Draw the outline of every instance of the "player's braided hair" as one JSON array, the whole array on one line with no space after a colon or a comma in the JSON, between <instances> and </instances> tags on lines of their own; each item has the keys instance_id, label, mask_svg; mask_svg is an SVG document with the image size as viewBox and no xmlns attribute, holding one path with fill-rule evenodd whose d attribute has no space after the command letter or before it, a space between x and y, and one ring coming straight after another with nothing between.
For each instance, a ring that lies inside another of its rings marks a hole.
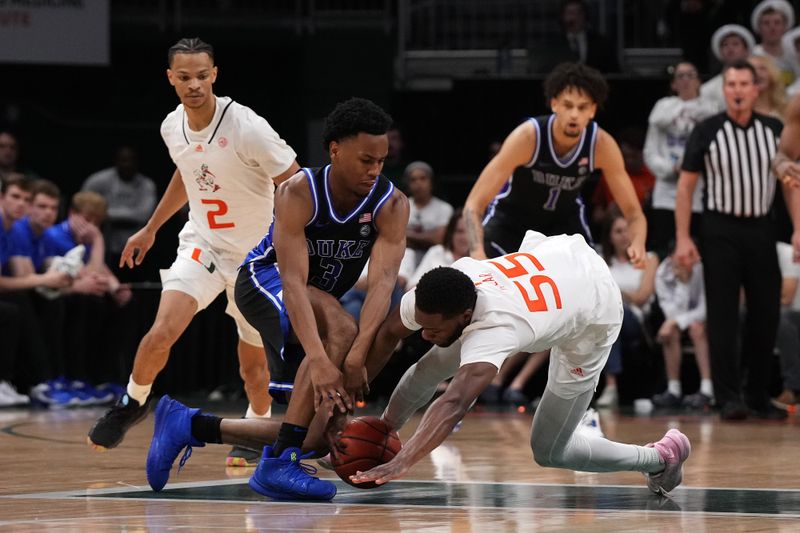
<instances>
[{"instance_id":1,"label":"player's braided hair","mask_svg":"<svg viewBox=\"0 0 800 533\"><path fill-rule=\"evenodd\" d=\"M415 305L420 311L430 314L441 314L446 318L454 316L474 307L477 296L475 286L471 279L461 271L451 267L437 267L424 274L416 287Z\"/></svg>"},{"instance_id":2,"label":"player's braided hair","mask_svg":"<svg viewBox=\"0 0 800 533\"><path fill-rule=\"evenodd\" d=\"M603 106L608 94L608 85L602 74L595 69L578 63L562 63L557 66L547 77L544 83L544 92L548 105L550 100L557 97L566 89L577 89L589 96L598 107Z\"/></svg>"},{"instance_id":3,"label":"player's braided hair","mask_svg":"<svg viewBox=\"0 0 800 533\"><path fill-rule=\"evenodd\" d=\"M327 150L333 141L339 142L343 139L356 136L360 133L366 133L372 135L384 135L392 125L393 119L379 106L367 99L354 97L338 104L328 116L325 121L323 135L323 147Z\"/></svg>"},{"instance_id":4,"label":"player's braided hair","mask_svg":"<svg viewBox=\"0 0 800 533\"><path fill-rule=\"evenodd\" d=\"M214 63L214 53L213 46L196 37L192 38L182 38L168 50L168 63L171 67L173 59L176 54L189 54L206 53Z\"/></svg>"}]
</instances>

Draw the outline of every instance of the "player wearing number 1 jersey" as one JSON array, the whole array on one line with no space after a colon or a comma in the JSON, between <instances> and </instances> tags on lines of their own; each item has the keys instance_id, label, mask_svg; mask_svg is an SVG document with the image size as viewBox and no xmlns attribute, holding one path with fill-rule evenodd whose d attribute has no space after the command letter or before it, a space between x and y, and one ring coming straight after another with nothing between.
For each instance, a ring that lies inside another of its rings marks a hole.
<instances>
[{"instance_id":1,"label":"player wearing number 1 jersey","mask_svg":"<svg viewBox=\"0 0 800 533\"><path fill-rule=\"evenodd\" d=\"M163 291L154 324L139 345L126 394L90 429L88 443L97 449L113 448L121 442L127 430L145 417L152 383L167 362L170 348L187 327L195 313L205 308L224 290L228 297L227 313L235 319L239 336L238 353L241 373L250 404L248 416L266 416L271 405L267 391L268 373L260 335L242 316L234 304L233 291L238 267L246 255L267 231L272 220L274 187L297 172L296 154L263 118L229 98L215 96L212 89L217 73L211 46L198 39L182 39L169 50L168 77L182 103L164 119L161 129L162 137L177 168L159 204L146 226L129 239L121 255L120 266L139 265L154 242L157 230L188 201L189 219L180 234L177 258L170 268L162 273Z\"/></svg>"},{"instance_id":2,"label":"player wearing number 1 jersey","mask_svg":"<svg viewBox=\"0 0 800 533\"><path fill-rule=\"evenodd\" d=\"M580 234L591 244L592 240L587 223L581 190L593 171L601 170L608 184L613 197L629 224L632 240L628 253L634 266L644 266L645 257L646 221L631 181L625 170L621 152L615 140L592 120L607 96L607 84L598 71L580 64L565 63L557 67L545 80L545 95L553 111L550 115L528 119L509 134L498 153L481 173L466 201L464 211L470 243L470 256L477 259L501 255L517 250L526 231L530 229L547 235Z\"/></svg>"},{"instance_id":3,"label":"player wearing number 1 jersey","mask_svg":"<svg viewBox=\"0 0 800 533\"><path fill-rule=\"evenodd\" d=\"M690 443L682 433L671 429L659 442L646 446L621 444L587 433L575 431L590 401L602 369L619 332L623 314L620 291L602 258L577 235L548 237L528 231L518 252L483 261L465 257L449 267L441 267L424 274L415 290L407 293L399 306L381 326L368 358L368 366L380 367L391 354L398 341L417 330L435 346L404 374L393 394L382 418L396 430L432 398L440 381L453 377L444 394L430 405L415 432L392 461L352 477L353 481L382 483L403 476L411 466L444 441L509 356L519 351L534 352L552 348L547 386L534 416L530 442L536 462L544 466L599 472L631 470L645 473L649 489L659 493L668 492L681 482L683 464L690 452Z\"/></svg>"}]
</instances>

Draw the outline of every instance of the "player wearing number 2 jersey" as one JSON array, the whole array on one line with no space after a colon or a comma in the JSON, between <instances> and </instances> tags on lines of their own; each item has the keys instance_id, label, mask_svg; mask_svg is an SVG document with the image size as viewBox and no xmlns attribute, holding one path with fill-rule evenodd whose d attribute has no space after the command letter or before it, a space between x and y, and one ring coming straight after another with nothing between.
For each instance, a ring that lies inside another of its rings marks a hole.
<instances>
[{"instance_id":1,"label":"player wearing number 2 jersey","mask_svg":"<svg viewBox=\"0 0 800 533\"><path fill-rule=\"evenodd\" d=\"M215 96L212 89L217 73L211 46L198 39L183 39L170 48L168 78L182 102L164 121L161 128L162 137L177 168L159 204L146 226L129 239L120 259L120 265L139 265L154 242L157 230L188 201L190 218L180 233L177 258L170 268L162 273L163 292L154 324L139 345L126 394L89 430L89 444L98 449L113 448L121 442L127 430L145 417L152 383L167 362L170 348L187 327L195 313L205 308L224 290L228 297L227 313L236 321L239 338L238 350L241 374L250 404L248 416L266 416L269 410L266 359L259 334L242 316L234 304L233 291L238 267L248 252L266 232L272 220L274 187L297 172L296 154L261 116L228 98Z\"/></svg>"},{"instance_id":2,"label":"player wearing number 2 jersey","mask_svg":"<svg viewBox=\"0 0 800 533\"><path fill-rule=\"evenodd\" d=\"M357 482L375 481L381 484L404 475L411 466L440 444L499 370L506 358L519 351L533 352L552 348L547 386L535 414L530 442L536 462L544 466L599 472L628 470L645 472L650 489L659 493L670 491L681 482L683 463L690 453L690 441L677 430L670 430L662 440L644 447L618 443L590 434L575 431L592 397L602 369L620 329L623 312L620 291L601 257L577 235L548 237L528 231L518 252L485 261L463 258L449 267L441 267L424 274L415 290L406 294L400 305L381 326L368 358L368 368L382 366L400 339L417 330L435 346L404 374L393 394L382 418L393 428L400 428L417 409L429 402L441 381L453 377L445 393L428 408L415 432L392 461L350 478Z\"/></svg>"},{"instance_id":3,"label":"player wearing number 2 jersey","mask_svg":"<svg viewBox=\"0 0 800 533\"><path fill-rule=\"evenodd\" d=\"M581 233L590 244L591 237L584 213L584 206L580 191L592 172L601 170L617 203L629 224L632 240L628 253L634 265L643 266L645 258L646 221L629 177L625 171L623 159L616 141L593 121L598 106L603 105L607 92L607 84L599 72L583 65L565 63L557 67L545 80L545 94L553 111L551 115L528 119L509 134L498 153L483 170L465 203L464 211L470 243L470 256L479 259L497 256L517 250L526 231L531 229L549 235Z\"/></svg>"}]
</instances>

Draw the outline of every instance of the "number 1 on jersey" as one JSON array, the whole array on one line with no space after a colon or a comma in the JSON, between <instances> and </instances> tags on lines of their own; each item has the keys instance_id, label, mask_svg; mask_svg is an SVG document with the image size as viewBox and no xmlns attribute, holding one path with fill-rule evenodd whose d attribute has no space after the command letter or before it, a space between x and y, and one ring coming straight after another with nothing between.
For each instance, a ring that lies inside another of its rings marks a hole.
<instances>
[{"instance_id":1,"label":"number 1 on jersey","mask_svg":"<svg viewBox=\"0 0 800 533\"><path fill-rule=\"evenodd\" d=\"M548 192L548 196L547 200L543 206L543 209L550 211L554 211L556 207L556 204L560 195L561 187L551 187Z\"/></svg>"},{"instance_id":2,"label":"number 1 on jersey","mask_svg":"<svg viewBox=\"0 0 800 533\"><path fill-rule=\"evenodd\" d=\"M503 265L496 261L488 261L493 265L499 269L505 276L511 279L520 292L530 312L540 312L548 310L548 306L543 293L541 286L545 284L551 288L557 309L562 309L562 303L556 283L550 277L539 274L531 276L529 281L531 288L535 294L536 298L531 298L528 291L520 282L513 279L518 277L530 275L529 270L520 262L518 258L527 258L533 265L537 271L541 272L545 270L536 257L531 254L520 252L500 257L513 265L513 267L508 267Z\"/></svg>"},{"instance_id":3,"label":"number 1 on jersey","mask_svg":"<svg viewBox=\"0 0 800 533\"><path fill-rule=\"evenodd\" d=\"M216 209L210 209L207 213L208 224L210 229L220 229L235 228L235 222L221 222L217 220L217 217L222 217L228 213L228 206L223 200L217 199L201 199L202 204L207 205L216 206Z\"/></svg>"}]
</instances>

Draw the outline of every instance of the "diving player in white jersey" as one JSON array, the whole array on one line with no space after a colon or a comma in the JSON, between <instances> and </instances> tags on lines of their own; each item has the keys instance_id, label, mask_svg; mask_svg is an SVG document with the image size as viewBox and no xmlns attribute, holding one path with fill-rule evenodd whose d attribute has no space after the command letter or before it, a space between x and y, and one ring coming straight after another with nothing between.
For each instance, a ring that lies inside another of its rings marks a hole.
<instances>
[{"instance_id":1,"label":"diving player in white jersey","mask_svg":"<svg viewBox=\"0 0 800 533\"><path fill-rule=\"evenodd\" d=\"M162 137L177 168L158 206L145 227L129 238L120 258L120 267L140 265L149 249L153 246L157 230L188 201L190 218L180 233L177 257L170 269L162 272L163 291L154 324L140 342L126 394L90 430L87 441L94 449L115 448L122 440L127 430L146 416L152 383L167 363L170 349L187 327L196 313L209 305L224 290L229 302L226 311L236 321L239 338L238 351L241 374L249 401L248 416L268 416L269 407L267 362L259 333L245 320L234 304L233 291L239 266L249 251L267 232L272 220L274 187L299 171L295 153L264 119L251 110L225 97L214 96L213 86L217 76L213 48L199 39L182 39L169 50L167 77L182 102L161 124ZM228 463L238 465L236 456Z\"/></svg>"},{"instance_id":2,"label":"diving player in white jersey","mask_svg":"<svg viewBox=\"0 0 800 533\"><path fill-rule=\"evenodd\" d=\"M575 431L591 400L601 372L622 324L622 303L619 290L602 258L578 235L548 237L529 230L518 252L483 261L463 257L451 267L440 267L424 274L415 290L406 293L400 305L381 326L369 355L368 366L381 367L399 340L418 330L435 346L403 375L382 417L393 429L401 428L415 411L429 402L441 381L453 377L444 394L430 405L415 432L392 461L351 477L352 481L382 483L404 476L410 467L443 442L510 355L520 351L537 352L551 348L548 383L534 418L530 443L538 465L586 471L640 471L646 474L648 487L656 493L667 493L681 482L683 464L691 450L688 438L673 428L659 441L644 447L613 442L591 434Z\"/></svg>"}]
</instances>

